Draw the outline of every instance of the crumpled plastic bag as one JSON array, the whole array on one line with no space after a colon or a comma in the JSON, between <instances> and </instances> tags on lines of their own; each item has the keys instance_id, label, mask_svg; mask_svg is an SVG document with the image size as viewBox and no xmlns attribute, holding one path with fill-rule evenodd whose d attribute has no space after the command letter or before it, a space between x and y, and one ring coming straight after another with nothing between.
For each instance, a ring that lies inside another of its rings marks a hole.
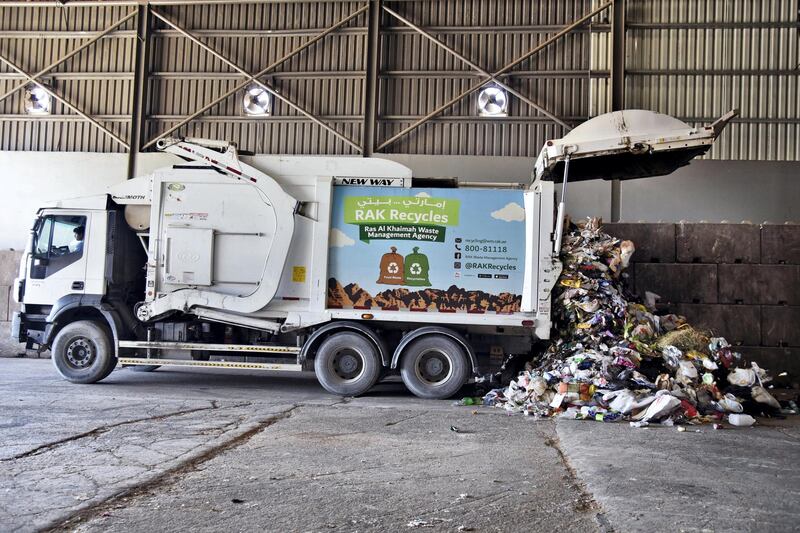
<instances>
[{"instance_id":1,"label":"crumpled plastic bag","mask_svg":"<svg viewBox=\"0 0 800 533\"><path fill-rule=\"evenodd\" d=\"M681 405L681 400L669 394L663 394L659 390L653 402L649 405L647 409L640 413L632 417L635 420L648 421L652 421L660 419L670 415L677 407Z\"/></svg>"},{"instance_id":2,"label":"crumpled plastic bag","mask_svg":"<svg viewBox=\"0 0 800 533\"><path fill-rule=\"evenodd\" d=\"M763 386L758 385L752 387L751 391L751 395L754 401L764 404L768 405L776 409L780 409L781 407L779 403Z\"/></svg>"},{"instance_id":3,"label":"crumpled plastic bag","mask_svg":"<svg viewBox=\"0 0 800 533\"><path fill-rule=\"evenodd\" d=\"M674 346L669 345L664 347L662 351L662 356L665 362L669 367L674 368L678 368L680 364L683 354L679 349Z\"/></svg>"},{"instance_id":4,"label":"crumpled plastic bag","mask_svg":"<svg viewBox=\"0 0 800 533\"><path fill-rule=\"evenodd\" d=\"M683 360L685 361L680 361L676 375L681 382L687 384L694 382L698 379L698 373L696 368L691 361Z\"/></svg>"},{"instance_id":5,"label":"crumpled plastic bag","mask_svg":"<svg viewBox=\"0 0 800 533\"><path fill-rule=\"evenodd\" d=\"M745 387L750 387L754 385L756 381L756 374L754 370L742 368L734 368L729 373L727 377L728 382L733 385Z\"/></svg>"},{"instance_id":6,"label":"crumpled plastic bag","mask_svg":"<svg viewBox=\"0 0 800 533\"><path fill-rule=\"evenodd\" d=\"M609 408L617 412L624 414L628 414L635 410L640 409L652 403L657 397L653 394L638 396L628 389L623 389L609 393L603 395L603 401L608 402L610 399Z\"/></svg>"}]
</instances>

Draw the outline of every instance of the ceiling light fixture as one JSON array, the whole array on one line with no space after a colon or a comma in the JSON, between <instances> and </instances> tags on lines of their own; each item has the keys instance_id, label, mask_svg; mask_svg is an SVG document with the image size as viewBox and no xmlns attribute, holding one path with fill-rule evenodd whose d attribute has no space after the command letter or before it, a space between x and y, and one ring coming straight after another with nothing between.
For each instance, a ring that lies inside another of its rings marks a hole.
<instances>
[{"instance_id":1,"label":"ceiling light fixture","mask_svg":"<svg viewBox=\"0 0 800 533\"><path fill-rule=\"evenodd\" d=\"M480 116L496 118L497 117L507 117L508 100L506 91L500 87L492 85L483 88L478 95L478 112Z\"/></svg>"},{"instance_id":2,"label":"ceiling light fixture","mask_svg":"<svg viewBox=\"0 0 800 533\"><path fill-rule=\"evenodd\" d=\"M242 101L242 108L244 113L249 116L267 116L271 115L272 109L272 97L268 91L259 85L250 85L245 92Z\"/></svg>"},{"instance_id":3,"label":"ceiling light fixture","mask_svg":"<svg viewBox=\"0 0 800 533\"><path fill-rule=\"evenodd\" d=\"M38 85L30 85L26 90L24 102L26 114L35 115L49 115L51 112L52 97L44 88Z\"/></svg>"}]
</instances>

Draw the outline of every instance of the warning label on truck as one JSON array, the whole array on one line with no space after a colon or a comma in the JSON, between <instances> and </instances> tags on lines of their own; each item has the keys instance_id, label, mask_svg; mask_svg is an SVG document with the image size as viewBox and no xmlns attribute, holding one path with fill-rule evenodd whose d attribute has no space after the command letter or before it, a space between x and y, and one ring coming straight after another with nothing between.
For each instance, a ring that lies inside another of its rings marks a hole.
<instances>
[{"instance_id":1,"label":"warning label on truck","mask_svg":"<svg viewBox=\"0 0 800 533\"><path fill-rule=\"evenodd\" d=\"M377 309L452 312L489 312L506 313L519 311L524 273L525 241L525 215L522 191L485 189L440 189L340 186L334 188L330 237L328 305L333 308Z\"/></svg>"}]
</instances>

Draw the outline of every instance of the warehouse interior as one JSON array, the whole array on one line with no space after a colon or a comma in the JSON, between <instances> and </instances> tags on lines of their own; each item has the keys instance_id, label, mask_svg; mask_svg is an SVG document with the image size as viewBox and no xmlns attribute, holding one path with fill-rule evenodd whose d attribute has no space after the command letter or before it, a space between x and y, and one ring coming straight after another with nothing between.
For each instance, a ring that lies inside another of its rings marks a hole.
<instances>
[{"instance_id":1,"label":"warehouse interior","mask_svg":"<svg viewBox=\"0 0 800 533\"><path fill-rule=\"evenodd\" d=\"M800 372L800 2L793 0L297 0L2 0L0 6L0 334L6 386L0 386L0 410L9 423L0 473L26 505L0 505L0 521L16 531L183 529L402 531L420 528L445 531L540 530L566 526L605 531L736 530L793 530L800 519L794 496L800 489L797 406ZM243 162L263 172L280 156L371 158L400 163L417 178L528 188L542 147L595 117L625 110L647 110L673 117L698 130L737 110L709 150L669 175L627 180L589 180L570 183L565 197L568 223L598 218L605 233L636 246L623 283L641 299L654 296L653 313L681 315L697 328L727 339L736 351L770 372L783 416L758 422L754 429L696 425L640 430L627 425L568 421L513 420L452 402L484 395L466 386L453 400L420 400L395 383L353 399L326 394L314 379L188 369L146 373L114 372L107 387L62 383L43 351L11 339L18 287L37 210L60 200L107 193L108 187L185 161L158 148L159 139L196 138L235 143ZM763 486L747 510L726 496L750 491ZM653 471L646 458L660 440L676 452L655 452ZM88 453L83 470L59 460ZM639 458L616 460L617 446L630 447ZM53 478L19 473L53 468ZM417 494L415 487L429 476L437 480ZM639 497L642 510L619 502ZM257 468L248 463L254 453L262 453ZM385 500L397 501L394 514L385 509ZM708 503L727 501L712 513ZM738 471L733 462L750 461Z\"/></svg>"},{"instance_id":2,"label":"warehouse interior","mask_svg":"<svg viewBox=\"0 0 800 533\"><path fill-rule=\"evenodd\" d=\"M459 10L444 2L386 2L378 9L360 2L238 3L150 2L140 7L122 2L54 5L43 2L3 2L2 147L3 167L22 177L10 192L25 196L25 205L7 199L2 209L4 223L29 216L37 203L103 187L163 165L153 146L158 137L171 134L228 140L255 154L365 155L402 161L418 175L504 181L528 181L533 160L546 139L558 138L588 118L617 109L646 109L668 114L695 126L709 124L733 108L741 112L708 155L672 176L622 184L598 183L576 185L570 211L575 217L602 216L608 221L796 222L798 139L797 63L797 7L792 1L627 2L615 20L610 2L580 1L556 3L468 2ZM514 66L496 79L513 85L506 117L481 117L477 111L478 89L510 63ZM270 116L253 117L242 110L245 81L260 70L272 91ZM27 76L39 73L55 94L50 115L34 116L25 112ZM22 152L36 152L36 163L62 169L55 183ZM92 153L91 176L74 153ZM4 237L3 247L22 248L25 239Z\"/></svg>"}]
</instances>

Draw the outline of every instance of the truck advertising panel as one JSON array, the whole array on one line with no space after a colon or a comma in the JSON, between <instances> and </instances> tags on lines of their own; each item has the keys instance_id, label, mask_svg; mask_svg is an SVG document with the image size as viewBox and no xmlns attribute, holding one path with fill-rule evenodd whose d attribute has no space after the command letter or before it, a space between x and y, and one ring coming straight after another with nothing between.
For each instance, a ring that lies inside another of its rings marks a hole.
<instances>
[{"instance_id":1,"label":"truck advertising panel","mask_svg":"<svg viewBox=\"0 0 800 533\"><path fill-rule=\"evenodd\" d=\"M525 252L525 215L522 191L491 189L447 189L337 186L334 190L331 219L327 298L329 308L478 313L511 313L519 311L523 284Z\"/></svg>"}]
</instances>

